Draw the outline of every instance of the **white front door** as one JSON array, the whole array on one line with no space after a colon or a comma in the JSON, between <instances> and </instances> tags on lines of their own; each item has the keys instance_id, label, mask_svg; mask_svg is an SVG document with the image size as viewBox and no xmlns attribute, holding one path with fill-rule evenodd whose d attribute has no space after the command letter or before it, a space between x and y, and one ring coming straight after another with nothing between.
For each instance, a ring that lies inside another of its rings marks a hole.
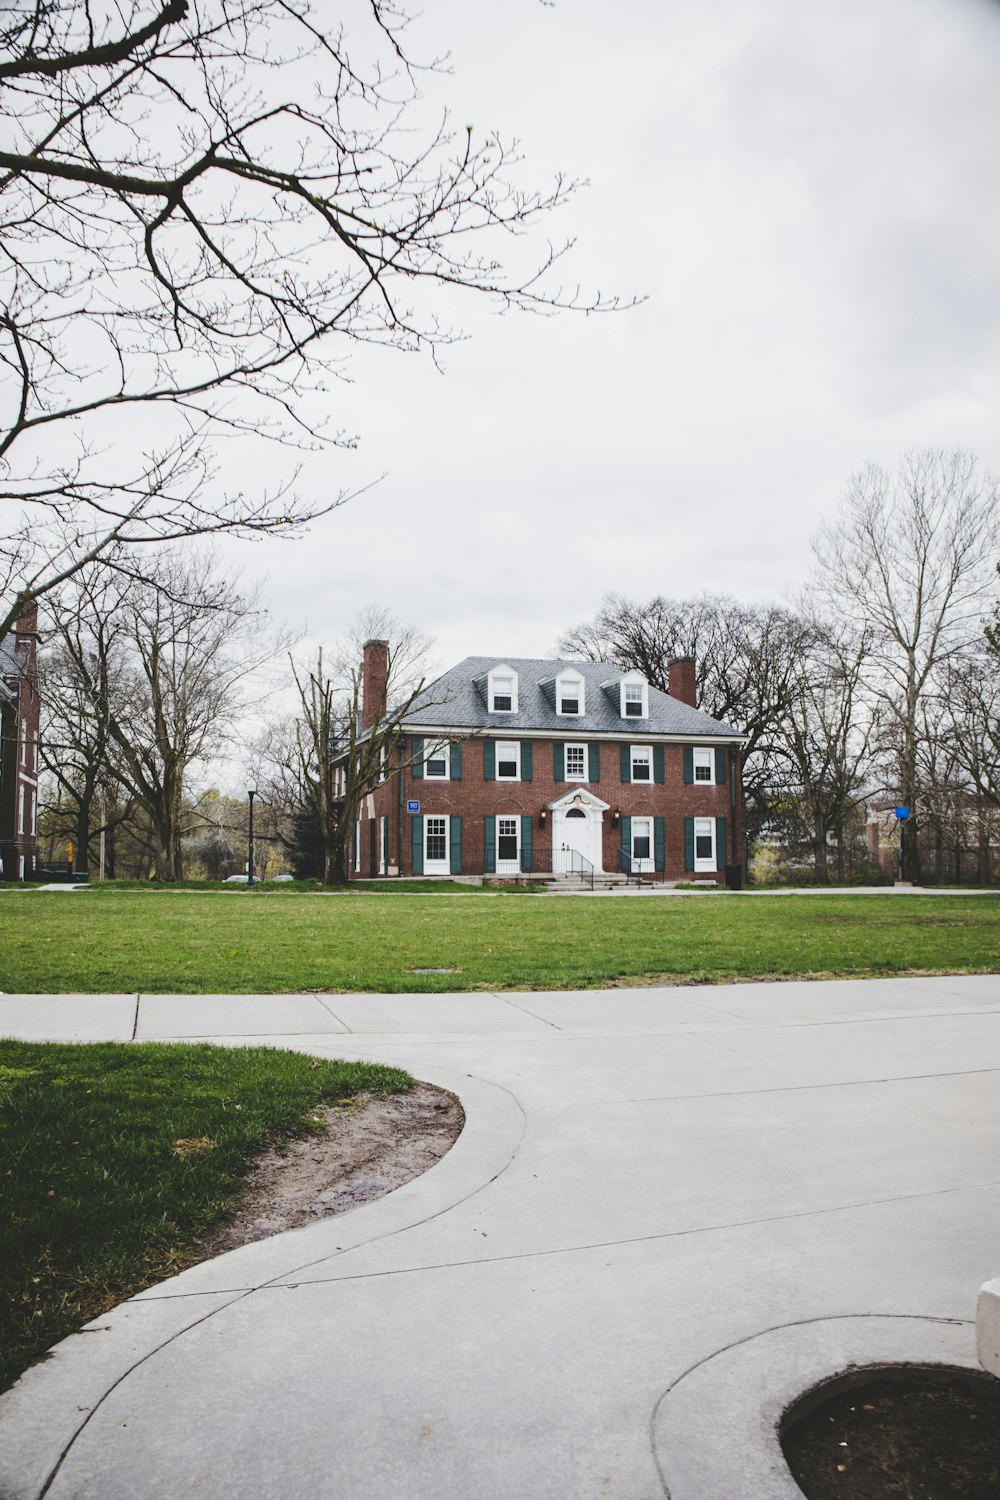
<instances>
[{"instance_id":1,"label":"white front door","mask_svg":"<svg viewBox=\"0 0 1000 1500\"><path fill-rule=\"evenodd\" d=\"M601 817L599 812L571 806L562 813L556 830L557 848L555 852L558 869L564 872L581 869L582 860L573 858L574 853L583 857L585 869L592 865L598 870L602 869L601 846Z\"/></svg>"},{"instance_id":2,"label":"white front door","mask_svg":"<svg viewBox=\"0 0 1000 1500\"><path fill-rule=\"evenodd\" d=\"M446 816L425 816L425 846L424 869L425 874L450 874L449 847L449 822Z\"/></svg>"},{"instance_id":3,"label":"white front door","mask_svg":"<svg viewBox=\"0 0 1000 1500\"><path fill-rule=\"evenodd\" d=\"M496 822L496 874L520 874L520 818L498 816Z\"/></svg>"}]
</instances>

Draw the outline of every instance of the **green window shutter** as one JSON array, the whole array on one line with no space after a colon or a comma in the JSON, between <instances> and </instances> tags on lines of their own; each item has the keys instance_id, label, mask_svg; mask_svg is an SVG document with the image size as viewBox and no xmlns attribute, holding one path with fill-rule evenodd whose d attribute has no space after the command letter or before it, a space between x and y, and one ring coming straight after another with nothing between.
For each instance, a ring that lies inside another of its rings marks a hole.
<instances>
[{"instance_id":1,"label":"green window shutter","mask_svg":"<svg viewBox=\"0 0 1000 1500\"><path fill-rule=\"evenodd\" d=\"M631 817L623 816L620 821L620 830L621 848L626 854L631 855L632 845L632 821Z\"/></svg>"},{"instance_id":2,"label":"green window shutter","mask_svg":"<svg viewBox=\"0 0 1000 1500\"><path fill-rule=\"evenodd\" d=\"M530 873L533 868L533 820L531 816L521 816L521 870Z\"/></svg>"},{"instance_id":3,"label":"green window shutter","mask_svg":"<svg viewBox=\"0 0 1000 1500\"><path fill-rule=\"evenodd\" d=\"M661 872L665 870L665 817L657 816L654 820L654 856L655 870Z\"/></svg>"},{"instance_id":4,"label":"green window shutter","mask_svg":"<svg viewBox=\"0 0 1000 1500\"><path fill-rule=\"evenodd\" d=\"M483 751L484 781L495 781L495 758L496 750L495 741L488 739L484 741Z\"/></svg>"},{"instance_id":5,"label":"green window shutter","mask_svg":"<svg viewBox=\"0 0 1000 1500\"><path fill-rule=\"evenodd\" d=\"M693 747L689 746L685 746L683 752L683 765L684 785L694 785Z\"/></svg>"},{"instance_id":6,"label":"green window shutter","mask_svg":"<svg viewBox=\"0 0 1000 1500\"><path fill-rule=\"evenodd\" d=\"M685 817L684 822L684 868L687 873L694 870L695 863L694 842L694 817Z\"/></svg>"},{"instance_id":7,"label":"green window shutter","mask_svg":"<svg viewBox=\"0 0 1000 1500\"><path fill-rule=\"evenodd\" d=\"M531 741L522 741L520 748L520 778L522 782L531 782L533 778L533 746Z\"/></svg>"},{"instance_id":8,"label":"green window shutter","mask_svg":"<svg viewBox=\"0 0 1000 1500\"><path fill-rule=\"evenodd\" d=\"M557 741L553 743L553 778L556 783L564 782L565 778L565 761L564 746L562 742Z\"/></svg>"},{"instance_id":9,"label":"green window shutter","mask_svg":"<svg viewBox=\"0 0 1000 1500\"><path fill-rule=\"evenodd\" d=\"M424 740L420 738L413 738L411 742L412 776L414 780L424 779Z\"/></svg>"},{"instance_id":10,"label":"green window shutter","mask_svg":"<svg viewBox=\"0 0 1000 1500\"><path fill-rule=\"evenodd\" d=\"M620 779L622 783L627 783L631 781L631 751L629 745L623 744L620 747Z\"/></svg>"},{"instance_id":11,"label":"green window shutter","mask_svg":"<svg viewBox=\"0 0 1000 1500\"><path fill-rule=\"evenodd\" d=\"M462 816L452 815L450 819L450 870L452 874L462 874Z\"/></svg>"},{"instance_id":12,"label":"green window shutter","mask_svg":"<svg viewBox=\"0 0 1000 1500\"><path fill-rule=\"evenodd\" d=\"M653 748L653 762L654 782L658 784L663 784L665 780L665 760L664 747L656 744Z\"/></svg>"},{"instance_id":13,"label":"green window shutter","mask_svg":"<svg viewBox=\"0 0 1000 1500\"><path fill-rule=\"evenodd\" d=\"M485 816L484 821L484 873L495 873L496 865L496 816Z\"/></svg>"},{"instance_id":14,"label":"green window shutter","mask_svg":"<svg viewBox=\"0 0 1000 1500\"><path fill-rule=\"evenodd\" d=\"M727 751L725 747L717 747L715 751L715 779L717 785L727 785Z\"/></svg>"},{"instance_id":15,"label":"green window shutter","mask_svg":"<svg viewBox=\"0 0 1000 1500\"><path fill-rule=\"evenodd\" d=\"M717 817L716 822L716 863L717 869L724 869L727 862L727 821L725 817Z\"/></svg>"},{"instance_id":16,"label":"green window shutter","mask_svg":"<svg viewBox=\"0 0 1000 1500\"><path fill-rule=\"evenodd\" d=\"M453 742L450 747L450 779L454 781L458 781L462 779L462 746L461 742Z\"/></svg>"},{"instance_id":17,"label":"green window shutter","mask_svg":"<svg viewBox=\"0 0 1000 1500\"><path fill-rule=\"evenodd\" d=\"M411 875L422 875L424 871L424 819L422 815L413 815L411 819Z\"/></svg>"},{"instance_id":18,"label":"green window shutter","mask_svg":"<svg viewBox=\"0 0 1000 1500\"><path fill-rule=\"evenodd\" d=\"M588 744L588 778L591 783L600 783L600 765L601 761L600 750L600 745L595 743Z\"/></svg>"}]
</instances>

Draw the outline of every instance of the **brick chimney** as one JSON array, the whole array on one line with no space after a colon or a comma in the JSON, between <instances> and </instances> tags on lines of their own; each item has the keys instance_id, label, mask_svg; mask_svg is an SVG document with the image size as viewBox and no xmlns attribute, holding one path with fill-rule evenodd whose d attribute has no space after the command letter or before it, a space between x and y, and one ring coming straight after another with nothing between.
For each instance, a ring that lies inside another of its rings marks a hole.
<instances>
[{"instance_id":1,"label":"brick chimney","mask_svg":"<svg viewBox=\"0 0 1000 1500\"><path fill-rule=\"evenodd\" d=\"M696 707L696 695L695 658L690 656L671 659L668 665L668 680L670 696L692 707Z\"/></svg>"},{"instance_id":2,"label":"brick chimney","mask_svg":"<svg viewBox=\"0 0 1000 1500\"><path fill-rule=\"evenodd\" d=\"M384 640L371 639L364 644L362 666L362 729L367 730L375 723L384 707L384 703L389 667L389 643Z\"/></svg>"}]
</instances>

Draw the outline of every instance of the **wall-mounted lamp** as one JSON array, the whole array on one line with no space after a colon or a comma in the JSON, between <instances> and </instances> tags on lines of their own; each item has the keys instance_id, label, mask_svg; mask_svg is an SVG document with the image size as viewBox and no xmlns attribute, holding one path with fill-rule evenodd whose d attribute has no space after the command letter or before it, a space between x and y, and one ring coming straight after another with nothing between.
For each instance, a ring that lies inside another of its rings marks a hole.
<instances>
[{"instance_id":1,"label":"wall-mounted lamp","mask_svg":"<svg viewBox=\"0 0 1000 1500\"><path fill-rule=\"evenodd\" d=\"M619 827L621 816L620 810L616 809L613 811L612 822L612 827Z\"/></svg>"},{"instance_id":2,"label":"wall-mounted lamp","mask_svg":"<svg viewBox=\"0 0 1000 1500\"><path fill-rule=\"evenodd\" d=\"M543 829L546 825L547 821L547 809L543 807L540 812L539 817L539 824Z\"/></svg>"}]
</instances>

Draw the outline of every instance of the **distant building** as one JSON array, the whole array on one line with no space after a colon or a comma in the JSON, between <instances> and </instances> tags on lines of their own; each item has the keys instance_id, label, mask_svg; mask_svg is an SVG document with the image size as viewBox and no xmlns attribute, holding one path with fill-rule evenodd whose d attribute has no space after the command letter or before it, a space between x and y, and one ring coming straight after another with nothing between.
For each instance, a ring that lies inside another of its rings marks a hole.
<instances>
[{"instance_id":1,"label":"distant building","mask_svg":"<svg viewBox=\"0 0 1000 1500\"><path fill-rule=\"evenodd\" d=\"M694 659L681 657L670 664L669 694L650 686L640 673L591 662L468 657L421 692L404 716L402 748L382 783L369 793L354 832L352 874L358 877L452 875L515 877L700 880L722 883L727 866L743 866L744 810L741 766L743 735L696 709ZM386 642L370 641L364 648L362 732L370 732L384 697L389 652Z\"/></svg>"},{"instance_id":2,"label":"distant building","mask_svg":"<svg viewBox=\"0 0 1000 1500\"><path fill-rule=\"evenodd\" d=\"M33 604L25 609L9 635L0 642L0 879L21 881L32 876L37 856L37 809L38 787L37 761L40 706L37 682L37 605Z\"/></svg>"}]
</instances>

